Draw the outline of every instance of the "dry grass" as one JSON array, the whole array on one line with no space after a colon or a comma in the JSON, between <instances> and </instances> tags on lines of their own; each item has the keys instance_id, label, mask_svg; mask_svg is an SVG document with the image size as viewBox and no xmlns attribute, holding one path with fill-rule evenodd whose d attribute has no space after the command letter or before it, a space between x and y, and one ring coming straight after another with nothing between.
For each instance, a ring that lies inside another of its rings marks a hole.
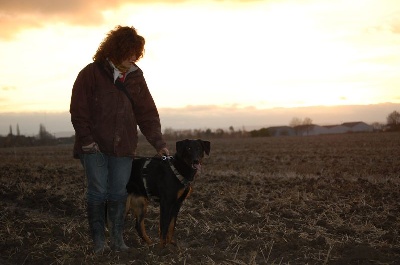
<instances>
[{"instance_id":1,"label":"dry grass","mask_svg":"<svg viewBox=\"0 0 400 265\"><path fill-rule=\"evenodd\" d=\"M1 203L0 230L1 252L0 263L5 264L345 264L398 264L400 260L399 220L400 176L399 143L400 135L395 133L379 134L361 134L298 138L294 137L245 139L226 139L212 140L210 157L205 159L202 174L196 181L193 194L184 204L178 219L176 234L179 246L160 249L156 246L146 246L137 238L131 214L127 219L125 234L127 244L132 247L129 253L105 253L100 257L92 255L86 219L84 196L85 183L82 169L78 161L71 159L71 146L0 149L0 185ZM154 205L149 208L149 218L146 223L150 236L156 239L158 227L158 208ZM141 143L139 155L154 155L153 150L145 143Z\"/></svg>"}]
</instances>

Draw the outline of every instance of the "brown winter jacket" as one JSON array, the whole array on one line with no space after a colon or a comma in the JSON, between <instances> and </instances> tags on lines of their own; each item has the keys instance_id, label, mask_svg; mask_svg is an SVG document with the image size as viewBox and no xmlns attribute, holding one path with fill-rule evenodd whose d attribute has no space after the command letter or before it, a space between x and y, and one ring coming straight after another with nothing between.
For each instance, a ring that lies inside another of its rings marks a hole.
<instances>
[{"instance_id":1,"label":"brown winter jacket","mask_svg":"<svg viewBox=\"0 0 400 265\"><path fill-rule=\"evenodd\" d=\"M137 125L152 146L157 150L164 148L166 144L162 137L159 115L155 104L149 91L141 69L135 71L130 73L126 76L124 84L134 102L134 111L132 111L132 106L130 101L126 95L114 85L113 76L113 70L107 61L101 63L95 62L88 65L80 71L73 86L70 107L71 119L75 132L74 158L78 158L80 154L84 153L81 147L95 142L99 145L100 151L106 154L120 157L125 156L134 157L138 141Z\"/></svg>"}]
</instances>

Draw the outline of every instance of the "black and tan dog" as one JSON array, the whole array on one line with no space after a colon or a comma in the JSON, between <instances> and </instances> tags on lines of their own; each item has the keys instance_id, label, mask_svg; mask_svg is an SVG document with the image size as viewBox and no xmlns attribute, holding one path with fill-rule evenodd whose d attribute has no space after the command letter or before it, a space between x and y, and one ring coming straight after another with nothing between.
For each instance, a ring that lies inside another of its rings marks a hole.
<instances>
[{"instance_id":1,"label":"black and tan dog","mask_svg":"<svg viewBox=\"0 0 400 265\"><path fill-rule=\"evenodd\" d=\"M144 220L147 212L147 206L150 200L154 200L160 202L160 224L159 228L160 244L163 247L170 243L176 244L173 238L174 231L178 214L183 202L192 190L191 183L199 172L204 154L210 155L210 142L201 140L189 140L185 140L176 142L176 152L174 156L165 157L143 158L134 158L131 176L127 186L128 196L125 215L132 210L136 219L136 229L140 237L148 244L152 243L145 230Z\"/></svg>"}]
</instances>

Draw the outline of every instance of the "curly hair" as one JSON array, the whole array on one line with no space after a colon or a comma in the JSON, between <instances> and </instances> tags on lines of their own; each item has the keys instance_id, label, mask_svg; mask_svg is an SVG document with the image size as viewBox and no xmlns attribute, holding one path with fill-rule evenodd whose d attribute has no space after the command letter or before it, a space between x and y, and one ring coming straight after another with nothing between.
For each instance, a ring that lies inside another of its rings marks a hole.
<instances>
[{"instance_id":1,"label":"curly hair","mask_svg":"<svg viewBox=\"0 0 400 265\"><path fill-rule=\"evenodd\" d=\"M143 57L144 51L145 40L142 36L138 35L136 29L133 27L124 26L117 25L114 30L111 30L103 40L97 50L93 58L94 61L102 61L108 59L112 61L115 65L119 65L125 60L133 55L137 56L136 57L136 61Z\"/></svg>"}]
</instances>

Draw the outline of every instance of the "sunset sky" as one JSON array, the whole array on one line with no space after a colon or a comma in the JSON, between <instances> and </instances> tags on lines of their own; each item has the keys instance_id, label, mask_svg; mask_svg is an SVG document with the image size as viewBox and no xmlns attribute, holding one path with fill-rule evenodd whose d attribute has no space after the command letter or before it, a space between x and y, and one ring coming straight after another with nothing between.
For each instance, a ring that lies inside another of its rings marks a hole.
<instances>
[{"instance_id":1,"label":"sunset sky","mask_svg":"<svg viewBox=\"0 0 400 265\"><path fill-rule=\"evenodd\" d=\"M162 116L172 109L191 110L194 106L208 109L212 115L213 109L221 108L236 109L262 109L342 105L364 105L388 102L400 104L400 0L292 0L238 1L204 0L200 1L170 0L131 1L125 0L35 0L0 0L0 120L8 113L39 113L68 112L72 85L80 69L89 63L99 44L106 34L117 25L133 26L146 38L145 57L137 63L144 72L149 87Z\"/></svg>"}]
</instances>

